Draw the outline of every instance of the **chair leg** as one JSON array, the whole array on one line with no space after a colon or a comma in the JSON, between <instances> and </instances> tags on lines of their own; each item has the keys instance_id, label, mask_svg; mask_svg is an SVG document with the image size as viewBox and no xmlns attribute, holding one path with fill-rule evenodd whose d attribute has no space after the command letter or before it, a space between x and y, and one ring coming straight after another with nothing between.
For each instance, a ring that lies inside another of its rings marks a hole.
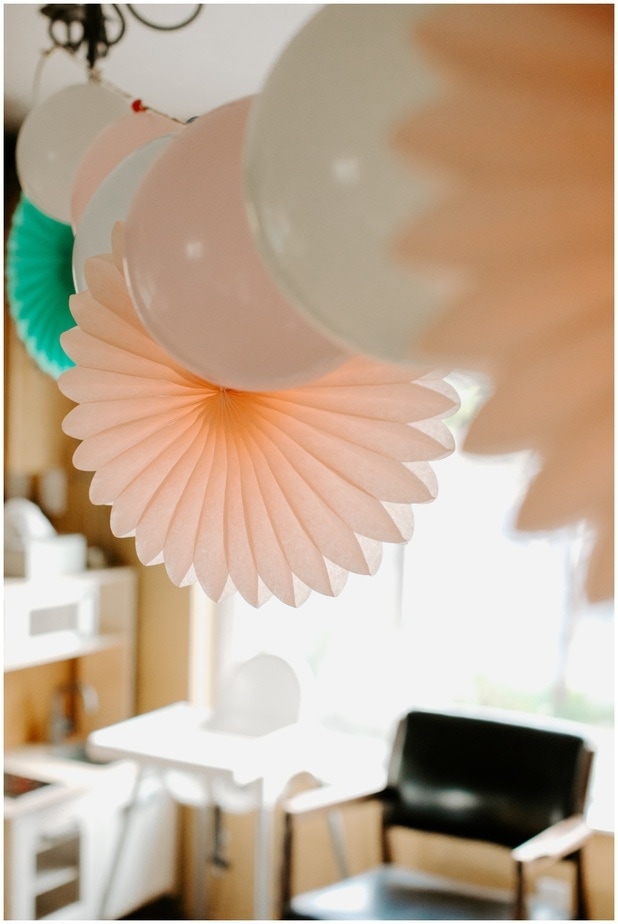
<instances>
[{"instance_id":1,"label":"chair leg","mask_svg":"<svg viewBox=\"0 0 618 924\"><path fill-rule=\"evenodd\" d=\"M389 864L393 862L392 850L390 840L388 834L388 827L385 823L383 813L381 821L381 851L382 863Z\"/></svg>"},{"instance_id":2,"label":"chair leg","mask_svg":"<svg viewBox=\"0 0 618 924\"><path fill-rule=\"evenodd\" d=\"M292 832L293 820L291 815L285 812L283 816L283 832L282 859L280 875L280 894L279 919L284 921L291 897L292 865Z\"/></svg>"},{"instance_id":3,"label":"chair leg","mask_svg":"<svg viewBox=\"0 0 618 924\"><path fill-rule=\"evenodd\" d=\"M586 886L584 872L584 850L578 850L574 857L575 867L575 918L578 920L590 920L589 906Z\"/></svg>"},{"instance_id":4,"label":"chair leg","mask_svg":"<svg viewBox=\"0 0 618 924\"><path fill-rule=\"evenodd\" d=\"M521 862L516 862L515 867L515 900L513 916L513 920L527 920L526 907L526 882L524 872L524 866Z\"/></svg>"}]
</instances>

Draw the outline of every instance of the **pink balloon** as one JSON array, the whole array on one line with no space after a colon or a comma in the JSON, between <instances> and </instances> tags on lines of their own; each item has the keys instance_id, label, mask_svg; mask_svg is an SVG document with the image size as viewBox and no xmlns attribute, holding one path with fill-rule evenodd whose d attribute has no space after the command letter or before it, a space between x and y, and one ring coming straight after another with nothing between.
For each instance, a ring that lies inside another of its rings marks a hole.
<instances>
[{"instance_id":1,"label":"pink balloon","mask_svg":"<svg viewBox=\"0 0 618 924\"><path fill-rule=\"evenodd\" d=\"M114 121L99 133L89 147L80 163L73 186L71 201L71 217L73 229L77 228L86 207L94 193L106 177L128 156L143 145L154 139L178 131L182 124L162 114L147 110L132 111L125 116Z\"/></svg>"},{"instance_id":2,"label":"pink balloon","mask_svg":"<svg viewBox=\"0 0 618 924\"><path fill-rule=\"evenodd\" d=\"M128 285L142 321L152 337L185 367L201 377L221 386L250 391L273 390L311 382L341 364L347 356L340 347L309 326L278 291L257 254L247 221L243 198L242 167L243 138L252 98L243 98L218 108L187 125L156 162L135 194L127 219L125 260Z\"/></svg>"}]
</instances>

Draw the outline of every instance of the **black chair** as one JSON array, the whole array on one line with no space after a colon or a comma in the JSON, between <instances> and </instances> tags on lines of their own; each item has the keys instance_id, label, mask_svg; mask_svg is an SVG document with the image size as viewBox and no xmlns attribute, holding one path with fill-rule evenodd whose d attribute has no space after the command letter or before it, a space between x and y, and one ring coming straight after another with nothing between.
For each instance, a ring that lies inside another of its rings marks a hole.
<instances>
[{"instance_id":1,"label":"black chair","mask_svg":"<svg viewBox=\"0 0 618 924\"><path fill-rule=\"evenodd\" d=\"M340 787L322 787L293 796L284 805L284 827L281 919L289 920L529 920L527 900L533 875L550 862L565 858L575 864L574 915L579 920L588 918L582 861L583 846L590 833L583 816L593 754L584 738L577 735L515 722L415 710L402 719L394 741L386 786L382 790L344 795ZM327 811L370 798L382 802L382 865L337 883L292 897L293 832L297 819L308 812ZM513 891L485 889L395 865L389 843L389 829L398 826L489 843L510 849L515 871Z\"/></svg>"}]
</instances>

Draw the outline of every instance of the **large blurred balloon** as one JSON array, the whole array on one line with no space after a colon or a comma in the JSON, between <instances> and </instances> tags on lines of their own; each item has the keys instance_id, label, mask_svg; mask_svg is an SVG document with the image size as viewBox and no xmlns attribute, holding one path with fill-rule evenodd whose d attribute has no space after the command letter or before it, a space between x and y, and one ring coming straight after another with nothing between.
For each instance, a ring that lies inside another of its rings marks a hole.
<instances>
[{"instance_id":1,"label":"large blurred balloon","mask_svg":"<svg viewBox=\"0 0 618 924\"><path fill-rule=\"evenodd\" d=\"M18 136L16 148L16 166L21 187L31 202L44 213L61 222L70 223L71 217L70 203L73 185L79 165L88 146L106 125L126 114L128 110L128 100L119 93L92 79L89 83L69 86L46 98L32 109L24 121Z\"/></svg>"},{"instance_id":2,"label":"large blurred balloon","mask_svg":"<svg viewBox=\"0 0 618 924\"><path fill-rule=\"evenodd\" d=\"M128 283L142 321L154 339L189 370L219 385L244 390L268 390L297 385L317 379L343 361L342 350L311 328L291 306L275 286L257 254L247 222L242 195L241 167L243 139L252 98L244 98L216 109L187 126L160 157L139 188L129 212L126 233L126 266Z\"/></svg>"},{"instance_id":3,"label":"large blurred balloon","mask_svg":"<svg viewBox=\"0 0 618 924\"><path fill-rule=\"evenodd\" d=\"M128 156L151 140L174 132L181 127L179 123L166 116L150 110L139 108L116 120L101 131L87 149L78 168L72 190L71 205L71 219L74 229L78 227L85 209L88 203L105 178Z\"/></svg>"},{"instance_id":4,"label":"large blurred balloon","mask_svg":"<svg viewBox=\"0 0 618 924\"><path fill-rule=\"evenodd\" d=\"M275 65L253 107L246 138L244 174L249 223L259 251L277 283L308 319L355 350L394 361L413 359L416 339L441 302L431 277L421 277L393 256L397 235L433 201L440 188L439 176L416 178L393 148L392 138L402 121L440 96L441 81L411 44L412 25L429 9L423 5L330 5L321 10L294 38Z\"/></svg>"},{"instance_id":5,"label":"large blurred balloon","mask_svg":"<svg viewBox=\"0 0 618 924\"><path fill-rule=\"evenodd\" d=\"M169 145L175 135L168 135L152 140L132 153L116 166L102 182L92 196L85 209L75 235L72 264L76 292L81 292L88 288L85 276L85 262L90 257L111 252L112 230L116 221L126 221L133 198L151 166Z\"/></svg>"}]
</instances>

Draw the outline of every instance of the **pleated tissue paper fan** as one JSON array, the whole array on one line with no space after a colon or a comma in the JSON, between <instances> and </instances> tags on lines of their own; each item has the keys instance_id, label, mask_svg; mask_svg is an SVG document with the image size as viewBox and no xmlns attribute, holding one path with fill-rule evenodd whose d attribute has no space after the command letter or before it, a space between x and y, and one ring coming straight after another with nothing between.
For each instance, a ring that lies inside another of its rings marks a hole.
<instances>
[{"instance_id":1,"label":"pleated tissue paper fan","mask_svg":"<svg viewBox=\"0 0 618 924\"><path fill-rule=\"evenodd\" d=\"M411 504L432 501L438 488L430 461L450 454L454 440L442 419L457 409L458 396L436 371L404 369L356 357L310 385L275 392L245 392L219 387L188 372L153 341L138 318L123 276L123 224L116 224L113 235L113 256L91 257L86 266L88 290L70 299L76 326L63 336L63 345L77 365L58 381L62 392L78 404L65 418L64 431L82 441L73 458L77 468L94 472L90 497L95 504L111 504L111 529L117 537L135 536L138 556L144 564L164 563L171 580L180 586L197 580L214 601L235 590L256 607L273 595L296 607L314 590L331 596L340 592L349 572L373 574L379 565L382 542L407 542L413 531Z\"/></svg>"},{"instance_id":2,"label":"pleated tissue paper fan","mask_svg":"<svg viewBox=\"0 0 618 924\"><path fill-rule=\"evenodd\" d=\"M586 520L593 536L586 591L592 602L613 596L613 38L611 5L485 5L439 6L417 24L411 39L444 80L443 99L409 118L394 142L414 172L441 176L446 191L420 221L411 222L398 244L398 254L414 270L440 271L459 281L459 292L422 338L423 354L433 360L489 373L494 392L472 422L463 448L476 453L501 453L530 448L538 456L538 469L520 509L517 526L522 530L547 530Z\"/></svg>"},{"instance_id":3,"label":"pleated tissue paper fan","mask_svg":"<svg viewBox=\"0 0 618 924\"><path fill-rule=\"evenodd\" d=\"M6 270L9 311L14 320L17 332L29 354L43 371L56 379L63 372L73 364L60 345L60 335L74 324L69 307L69 296L75 292L72 273L73 233L70 226L47 216L38 209L22 194L11 220L11 227L7 244Z\"/></svg>"}]
</instances>

